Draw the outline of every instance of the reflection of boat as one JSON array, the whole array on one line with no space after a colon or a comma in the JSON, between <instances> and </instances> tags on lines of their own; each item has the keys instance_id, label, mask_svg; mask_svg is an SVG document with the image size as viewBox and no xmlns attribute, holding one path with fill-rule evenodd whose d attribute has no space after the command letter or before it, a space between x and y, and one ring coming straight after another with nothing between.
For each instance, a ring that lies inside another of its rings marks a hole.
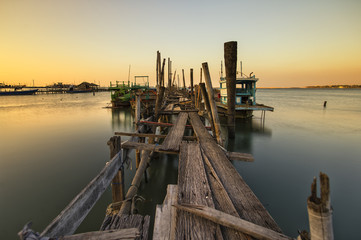
<instances>
[{"instance_id":1,"label":"reflection of boat","mask_svg":"<svg viewBox=\"0 0 361 240\"><path fill-rule=\"evenodd\" d=\"M241 76L236 78L236 94L235 99L236 103L235 107L236 113L236 118L245 118L252 117L253 112L258 110L263 111L272 111L275 109L272 107L266 106L262 104L256 104L256 83L259 79L252 75L253 71L249 76L245 76L245 75L241 73ZM226 79L222 76L220 79L220 102L217 103L217 108L220 113L227 113L227 92Z\"/></svg>"},{"instance_id":2,"label":"reflection of boat","mask_svg":"<svg viewBox=\"0 0 361 240\"><path fill-rule=\"evenodd\" d=\"M33 90L23 90L17 91L19 90L11 91L0 91L0 96L15 95L34 95L38 90L39 89L35 89Z\"/></svg>"}]
</instances>

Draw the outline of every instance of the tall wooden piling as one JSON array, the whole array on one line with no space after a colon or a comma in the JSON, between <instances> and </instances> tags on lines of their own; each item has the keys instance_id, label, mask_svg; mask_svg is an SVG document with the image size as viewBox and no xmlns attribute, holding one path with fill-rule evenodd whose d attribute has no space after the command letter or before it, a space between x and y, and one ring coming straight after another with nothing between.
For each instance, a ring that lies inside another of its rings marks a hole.
<instances>
[{"instance_id":1,"label":"tall wooden piling","mask_svg":"<svg viewBox=\"0 0 361 240\"><path fill-rule=\"evenodd\" d=\"M186 89L185 79L184 70L185 69L182 69L183 81L183 88Z\"/></svg>"},{"instance_id":2,"label":"tall wooden piling","mask_svg":"<svg viewBox=\"0 0 361 240\"><path fill-rule=\"evenodd\" d=\"M169 57L168 60L168 87L169 91L171 89L172 81L172 74L171 65L171 61Z\"/></svg>"},{"instance_id":3,"label":"tall wooden piling","mask_svg":"<svg viewBox=\"0 0 361 240\"><path fill-rule=\"evenodd\" d=\"M159 91L157 95L155 109L155 121L157 121L160 109L161 109L162 101L163 103L163 98L165 90L165 89L162 85L160 88L159 86Z\"/></svg>"},{"instance_id":4,"label":"tall wooden piling","mask_svg":"<svg viewBox=\"0 0 361 240\"><path fill-rule=\"evenodd\" d=\"M160 53L161 52L157 51L156 67L156 86L159 86L160 84L160 60L161 62L160 57L161 59L160 54Z\"/></svg>"},{"instance_id":5,"label":"tall wooden piling","mask_svg":"<svg viewBox=\"0 0 361 240\"><path fill-rule=\"evenodd\" d=\"M193 81L193 69L190 69L190 76L191 90L191 99L194 104L194 96Z\"/></svg>"},{"instance_id":6,"label":"tall wooden piling","mask_svg":"<svg viewBox=\"0 0 361 240\"><path fill-rule=\"evenodd\" d=\"M317 196L317 188L316 179L315 177L311 186L311 194L307 201L307 207L309 218L310 234L312 240L334 240L332 221L332 210L330 198L330 192L329 179L327 175L321 172L320 175L320 180L321 196L319 199Z\"/></svg>"},{"instance_id":7,"label":"tall wooden piling","mask_svg":"<svg viewBox=\"0 0 361 240\"><path fill-rule=\"evenodd\" d=\"M237 60L237 42L232 41L224 43L224 54L226 74L227 96L227 115L228 135L231 139L235 137L235 104L236 86L236 82Z\"/></svg>"},{"instance_id":8,"label":"tall wooden piling","mask_svg":"<svg viewBox=\"0 0 361 240\"><path fill-rule=\"evenodd\" d=\"M219 118L216 104L214 100L214 94L212 86L212 84L208 67L208 63L206 62L202 64L207 91L207 93L209 101L212 114L212 118L214 123L214 127L218 144L223 145L223 142L221 136L220 122Z\"/></svg>"},{"instance_id":9,"label":"tall wooden piling","mask_svg":"<svg viewBox=\"0 0 361 240\"><path fill-rule=\"evenodd\" d=\"M113 179L111 184L112 192L112 202L115 203L120 202L124 200L124 169L125 168L121 167L118 172ZM111 159L120 151L121 147L121 137L119 136L114 136L110 138L110 140L106 143L109 145L110 151L110 159ZM116 209L120 210L120 204L113 208Z\"/></svg>"}]
</instances>

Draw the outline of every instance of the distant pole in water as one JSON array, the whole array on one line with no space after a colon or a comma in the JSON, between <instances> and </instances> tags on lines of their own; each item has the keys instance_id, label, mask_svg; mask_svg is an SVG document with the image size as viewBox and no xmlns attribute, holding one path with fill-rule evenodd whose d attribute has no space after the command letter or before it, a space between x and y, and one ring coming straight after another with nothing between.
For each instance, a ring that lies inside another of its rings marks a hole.
<instances>
[{"instance_id":1,"label":"distant pole in water","mask_svg":"<svg viewBox=\"0 0 361 240\"><path fill-rule=\"evenodd\" d=\"M236 85L237 63L237 43L238 42L234 41L224 43L224 54L226 74L227 96L227 115L228 135L231 139L235 137L235 105Z\"/></svg>"},{"instance_id":2,"label":"distant pole in water","mask_svg":"<svg viewBox=\"0 0 361 240\"><path fill-rule=\"evenodd\" d=\"M324 101L323 107L325 108L327 104L327 101Z\"/></svg>"}]
</instances>

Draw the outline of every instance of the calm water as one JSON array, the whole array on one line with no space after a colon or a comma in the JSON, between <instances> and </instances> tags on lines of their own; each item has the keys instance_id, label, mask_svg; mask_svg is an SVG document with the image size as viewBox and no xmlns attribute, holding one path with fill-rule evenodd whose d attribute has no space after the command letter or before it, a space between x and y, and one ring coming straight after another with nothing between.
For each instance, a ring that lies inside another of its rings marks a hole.
<instances>
[{"instance_id":1,"label":"calm water","mask_svg":"<svg viewBox=\"0 0 361 240\"><path fill-rule=\"evenodd\" d=\"M308 229L306 203L313 177L322 171L330 176L332 205L334 209L334 230L336 239L358 239L357 229L361 210L360 204L361 196L356 187L361 181L361 124L361 91L338 89L333 90L317 89L299 89L265 90L259 89L257 98L259 102L275 107L275 112L266 114L266 119L264 127L259 119L260 113L256 113L252 120L237 122L237 138L229 143L229 148L235 151L252 153L256 160L252 163L234 162L235 166L286 234L295 237L298 229ZM103 108L108 104L110 98L109 93L99 93L94 96L90 94L61 94L47 95L0 97L0 235L4 239L17 239L16 233L29 221L33 221L33 229L41 232L45 227L102 168L109 157L109 151L106 142L112 136L114 131L133 131L133 118L129 110L115 111ZM177 157L163 155L153 161L148 171L149 183L141 185L140 194L147 199L139 209L142 213L153 214L155 204L162 203L166 189L166 185L177 181ZM111 201L111 194L108 189L78 231L98 230L104 216L106 207ZM126 185L129 187L135 168L134 161L126 172ZM327 108L323 108L324 100L328 101Z\"/></svg>"}]
</instances>

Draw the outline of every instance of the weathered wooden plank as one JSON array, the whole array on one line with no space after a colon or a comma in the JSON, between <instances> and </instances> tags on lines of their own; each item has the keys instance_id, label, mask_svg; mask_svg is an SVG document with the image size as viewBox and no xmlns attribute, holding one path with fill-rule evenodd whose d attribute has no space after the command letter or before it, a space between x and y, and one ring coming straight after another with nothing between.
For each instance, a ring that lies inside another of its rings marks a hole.
<instances>
[{"instance_id":1,"label":"weathered wooden plank","mask_svg":"<svg viewBox=\"0 0 361 240\"><path fill-rule=\"evenodd\" d=\"M90 232L66 236L58 238L56 239L63 240L115 240L120 239L118 240L127 239L135 239L140 236L139 230L136 228L127 228L129 229L113 230L102 231Z\"/></svg>"},{"instance_id":2,"label":"weathered wooden plank","mask_svg":"<svg viewBox=\"0 0 361 240\"><path fill-rule=\"evenodd\" d=\"M226 152L226 156L230 159L228 160L234 160L248 162L253 162L254 160L254 156L253 158L252 154L245 153L233 152Z\"/></svg>"},{"instance_id":3,"label":"weathered wooden plank","mask_svg":"<svg viewBox=\"0 0 361 240\"><path fill-rule=\"evenodd\" d=\"M213 139L204 127L198 115L194 113L189 113L191 123L199 141L202 149L208 158L232 201L240 217L246 220L271 229L280 232L281 230L271 216L264 207L228 159L223 151Z\"/></svg>"},{"instance_id":4,"label":"weathered wooden plank","mask_svg":"<svg viewBox=\"0 0 361 240\"><path fill-rule=\"evenodd\" d=\"M292 238L280 233L244 220L242 219L223 212L210 207L204 206L190 205L185 204L181 205L174 205L181 210L186 211L205 218L216 223L227 227L232 228L245 233L258 239L273 240L292 240Z\"/></svg>"},{"instance_id":5,"label":"weathered wooden plank","mask_svg":"<svg viewBox=\"0 0 361 240\"><path fill-rule=\"evenodd\" d=\"M187 122L188 117L188 113L183 112L179 114L175 124L170 130L167 136L162 144L160 148L160 150L173 151L179 151L179 146L182 140L184 134L185 126Z\"/></svg>"},{"instance_id":6,"label":"weathered wooden plank","mask_svg":"<svg viewBox=\"0 0 361 240\"><path fill-rule=\"evenodd\" d=\"M214 207L213 199L204 168L203 162L200 150L199 145L195 143L181 143L180 149L178 179L178 204L191 204L204 205ZM222 235L218 226L196 216L183 212L178 212L177 220L176 239L222 239Z\"/></svg>"},{"instance_id":7,"label":"weathered wooden plank","mask_svg":"<svg viewBox=\"0 0 361 240\"><path fill-rule=\"evenodd\" d=\"M212 84L208 67L208 63L204 62L202 65L204 73L205 81L207 90L208 98L209 100L212 113L212 118L214 122L214 126L215 132L217 138L217 142L221 145L223 145L223 142L221 134L220 123L218 112L215 101L214 100L214 94Z\"/></svg>"},{"instance_id":8,"label":"weathered wooden plank","mask_svg":"<svg viewBox=\"0 0 361 240\"><path fill-rule=\"evenodd\" d=\"M121 136L132 136L141 137L145 137L152 138L150 137L157 138L166 138L167 135L152 134L146 133L136 133L120 132L116 132L113 134ZM194 136L183 136L183 139L186 140L195 140L198 139Z\"/></svg>"},{"instance_id":9,"label":"weathered wooden plank","mask_svg":"<svg viewBox=\"0 0 361 240\"><path fill-rule=\"evenodd\" d=\"M213 196L215 207L217 209L236 217L240 217L230 198L219 178L213 168L213 167L209 161L207 156L204 154L203 150L201 150L204 162L206 172L207 176ZM224 238L230 240L234 240L238 239L247 240L251 238L244 234L233 229L222 226L221 229Z\"/></svg>"},{"instance_id":10,"label":"weathered wooden plank","mask_svg":"<svg viewBox=\"0 0 361 240\"><path fill-rule=\"evenodd\" d=\"M123 159L119 158L122 156L122 150L109 161L98 175L77 195L53 221L49 224L41 234L41 236L51 237L55 237L73 234L77 228L109 185L123 163Z\"/></svg>"},{"instance_id":11,"label":"weathered wooden plank","mask_svg":"<svg viewBox=\"0 0 361 240\"><path fill-rule=\"evenodd\" d=\"M162 205L157 205L156 210L154 224L153 239L158 239L163 240L170 239L174 239L175 234L176 222L176 208L171 205L177 204L177 199L178 189L177 185L173 185L169 184L167 188L167 194Z\"/></svg>"}]
</instances>

